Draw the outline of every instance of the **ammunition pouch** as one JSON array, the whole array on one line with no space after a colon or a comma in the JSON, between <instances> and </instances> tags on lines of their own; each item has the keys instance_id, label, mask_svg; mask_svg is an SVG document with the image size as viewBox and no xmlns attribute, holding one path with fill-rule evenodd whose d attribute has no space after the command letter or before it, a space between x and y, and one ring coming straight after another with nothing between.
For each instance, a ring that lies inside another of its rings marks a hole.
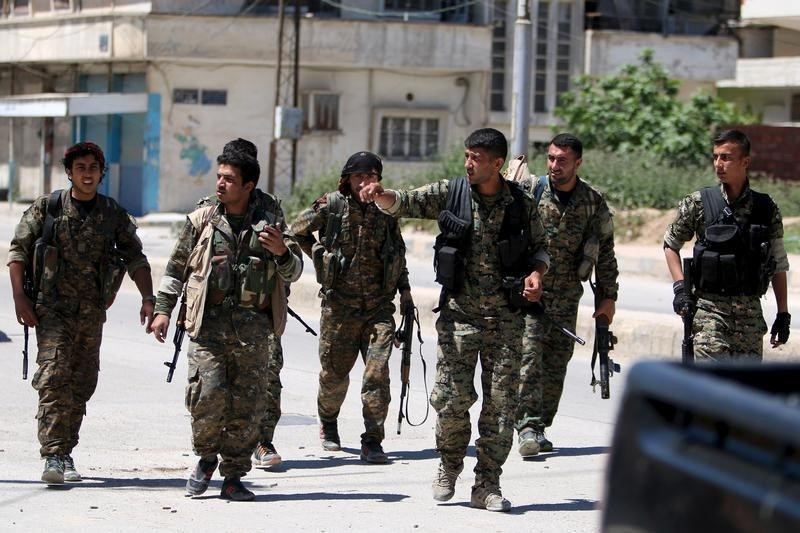
<instances>
[{"instance_id":1,"label":"ammunition pouch","mask_svg":"<svg viewBox=\"0 0 800 533\"><path fill-rule=\"evenodd\" d=\"M312 248L312 260L314 265L317 282L321 285L323 293L333 288L338 277L345 269L345 259L340 252L328 252L321 243L317 243Z\"/></svg>"},{"instance_id":2,"label":"ammunition pouch","mask_svg":"<svg viewBox=\"0 0 800 533\"><path fill-rule=\"evenodd\" d=\"M125 265L121 259L117 254L113 253L106 259L104 267L101 272L102 279L101 286L101 297L107 308L111 306L114 301L123 281L126 271Z\"/></svg>"},{"instance_id":3,"label":"ammunition pouch","mask_svg":"<svg viewBox=\"0 0 800 533\"><path fill-rule=\"evenodd\" d=\"M45 296L55 296L55 291L56 283L59 271L60 259L59 249L41 237L35 243L34 247L33 266L33 282L35 290Z\"/></svg>"},{"instance_id":4,"label":"ammunition pouch","mask_svg":"<svg viewBox=\"0 0 800 533\"><path fill-rule=\"evenodd\" d=\"M436 274L435 281L443 286L443 288L452 293L456 293L463 287L464 281L464 269L465 265L463 253L460 249L452 245L443 235L439 235L436 239L434 247L434 266Z\"/></svg>"}]
</instances>

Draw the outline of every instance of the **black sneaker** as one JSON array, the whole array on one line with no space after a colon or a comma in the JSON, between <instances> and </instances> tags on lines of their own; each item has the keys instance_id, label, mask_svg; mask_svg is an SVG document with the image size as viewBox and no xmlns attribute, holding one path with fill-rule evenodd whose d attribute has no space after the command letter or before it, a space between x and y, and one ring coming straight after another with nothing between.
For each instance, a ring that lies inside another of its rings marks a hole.
<instances>
[{"instance_id":1,"label":"black sneaker","mask_svg":"<svg viewBox=\"0 0 800 533\"><path fill-rule=\"evenodd\" d=\"M544 428L535 428L534 431L536 442L538 443L540 452L553 452L553 443L546 438Z\"/></svg>"},{"instance_id":2,"label":"black sneaker","mask_svg":"<svg viewBox=\"0 0 800 533\"><path fill-rule=\"evenodd\" d=\"M380 443L370 441L368 442L362 443L360 459L369 463L383 464L388 462L388 457L384 452Z\"/></svg>"},{"instance_id":3,"label":"black sneaker","mask_svg":"<svg viewBox=\"0 0 800 533\"><path fill-rule=\"evenodd\" d=\"M338 432L338 425L336 420L331 421L322 421L320 428L320 438L323 449L327 451L340 451L341 449L340 438Z\"/></svg>"},{"instance_id":4,"label":"black sneaker","mask_svg":"<svg viewBox=\"0 0 800 533\"><path fill-rule=\"evenodd\" d=\"M209 483L218 464L218 460L216 456L208 460L201 458L198 462L192 474L187 481L186 486L187 493L192 496L197 496L202 494L207 490Z\"/></svg>"},{"instance_id":5,"label":"black sneaker","mask_svg":"<svg viewBox=\"0 0 800 533\"><path fill-rule=\"evenodd\" d=\"M220 494L223 499L235 501L249 501L254 500L255 494L244 487L239 477L225 477Z\"/></svg>"},{"instance_id":6,"label":"black sneaker","mask_svg":"<svg viewBox=\"0 0 800 533\"><path fill-rule=\"evenodd\" d=\"M55 455L45 456L45 467L41 477L41 480L49 485L59 485L64 483L64 464L60 456Z\"/></svg>"}]
</instances>

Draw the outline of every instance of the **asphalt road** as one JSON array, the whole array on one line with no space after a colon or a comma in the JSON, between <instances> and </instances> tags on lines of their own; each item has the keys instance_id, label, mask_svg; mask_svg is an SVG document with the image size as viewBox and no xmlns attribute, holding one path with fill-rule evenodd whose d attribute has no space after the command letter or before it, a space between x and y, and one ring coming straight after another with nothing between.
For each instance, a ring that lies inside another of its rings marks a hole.
<instances>
[{"instance_id":1,"label":"asphalt road","mask_svg":"<svg viewBox=\"0 0 800 533\"><path fill-rule=\"evenodd\" d=\"M502 477L502 489L514 506L510 514L493 513L468 507L475 451L472 445L453 500L444 504L433 501L430 486L439 460L433 449L434 414L419 428L404 424L401 436L395 434L399 389L399 353L392 359L393 396L384 446L392 461L386 465L367 465L358 459L358 442L362 427L359 396L361 363L356 366L340 421L344 452L324 452L318 443L315 400L318 367L316 340L291 320L284 337L283 416L276 432L276 445L285 462L273 470L255 470L244 479L257 496L253 503L230 503L216 498L221 481L215 478L207 494L194 500L184 496L185 479L196 460L191 451L188 415L183 406L186 366L185 347L172 383L165 383L166 369L161 363L171 357L171 345L159 345L138 326L138 295L127 282L109 314L104 333L99 386L88 406L80 443L72 455L86 480L62 489L49 489L39 481L43 464L39 458L35 424L36 392L21 378L22 331L14 319L7 276L0 276L0 295L9 305L0 306L0 329L8 338L0 346L0 367L3 383L0 392L0 528L4 531L145 531L301 530L306 531L596 531L599 526L603 476L617 405L623 383L622 376L614 376L612 400L600 400L589 388L588 349L581 347L572 363L560 412L549 436L557 450L525 462L512 450ZM427 330L422 349L429 368L426 381L415 353L411 376L410 407L413 422L423 417L426 403L425 384L432 386L435 361L435 340ZM318 326L317 313L295 302L313 328ZM31 341L30 377L35 370L35 341Z\"/></svg>"}]
</instances>

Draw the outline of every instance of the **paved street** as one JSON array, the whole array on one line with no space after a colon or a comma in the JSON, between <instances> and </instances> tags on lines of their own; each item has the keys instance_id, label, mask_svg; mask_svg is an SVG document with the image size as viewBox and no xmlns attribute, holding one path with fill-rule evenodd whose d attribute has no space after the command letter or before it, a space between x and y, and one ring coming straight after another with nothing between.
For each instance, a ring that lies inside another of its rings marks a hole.
<instances>
[{"instance_id":1,"label":"paved street","mask_svg":"<svg viewBox=\"0 0 800 533\"><path fill-rule=\"evenodd\" d=\"M315 396L318 365L315 340L292 321L284 338L285 353L283 415L276 434L276 445L285 462L275 471L255 470L245 479L258 497L251 503L227 503L217 498L220 480L216 479L206 495L192 500L184 496L185 479L196 460L191 452L188 416L182 404L187 361L183 350L173 384L165 383L166 368L161 364L171 356L171 346L160 346L138 327L138 296L128 282L108 316L102 352L100 382L81 431L81 441L73 455L86 481L60 489L48 489L38 481L41 471L35 428L36 392L20 378L22 332L14 320L12 305L0 306L0 328L10 339L1 344L0 431L0 528L6 531L80 531L89 527L101 531L163 531L300 530L321 531L377 530L406 531L595 531L599 524L602 474L606 462L616 401L602 401L588 387L587 350L582 350L572 365L563 408L550 435L558 450L528 462L512 451L502 478L503 491L515 506L509 515L471 509L468 503L475 458L472 446L453 501L438 505L430 496L430 485L438 460L432 448L434 416L418 429L403 425L401 436L395 434L399 389L399 357L392 358L393 396L385 446L392 462L387 465L367 465L358 459L358 441L361 430L358 371L354 373L340 423L344 452L323 452L317 439ZM424 415L425 397L419 359L414 355L410 409L413 421ZM423 352L428 365L427 384L432 385L436 343L427 330ZM0 296L10 304L9 284L6 275L0 277ZM309 322L317 329L316 314L304 311ZM29 379L37 368L32 358Z\"/></svg>"},{"instance_id":2,"label":"paved street","mask_svg":"<svg viewBox=\"0 0 800 533\"><path fill-rule=\"evenodd\" d=\"M47 489L39 480L43 463L39 458L35 419L37 393L21 377L22 330L15 321L7 271L0 267L0 331L0 370L4 382L0 390L0 528L4 531L84 531L88 526L100 531L192 531L273 530L345 531L362 530L594 532L599 527L603 477L615 416L627 372L638 358L679 358L680 321L671 311L671 295L659 249L621 246L618 251L622 273L617 316L612 327L621 340L612 356L623 364L623 373L612 380L612 400L603 400L588 387L591 347L578 347L570 367L564 397L550 437L557 451L524 462L513 449L502 477L502 490L514 506L510 514L497 514L468 507L475 460L472 446L453 501L441 504L432 500L430 486L438 461L433 448L434 414L420 427L403 426L401 436L395 434L399 395L399 352L391 362L393 396L384 446L392 462L387 465L367 465L358 459L359 436L362 430L359 395L361 363L355 369L340 421L344 452L324 452L318 444L316 415L317 342L290 318L284 339L283 414L274 441L285 462L275 470L254 470L245 480L258 497L251 503L228 503L217 498L221 480L215 478L207 495L192 500L184 496L185 479L196 461L191 451L188 415L183 405L186 372L186 345L172 384L165 383L166 369L161 363L172 356L172 346L158 344L138 326L139 296L128 279L108 316L101 353L101 374L97 392L89 404L80 442L73 455L86 481L60 489ZM424 385L433 386L435 343L431 309L437 297L425 237L411 236L409 261L414 295L423 319L424 355L429 367L425 382L416 352L412 364L410 403L412 421L421 419L428 401ZM140 234L154 268L156 284L175 239L163 222L141 225ZM301 281L293 286L290 305L318 330L316 286L309 263ZM22 209L0 203L0 233L3 262L7 245ZM789 347L765 352L767 360L797 360L800 332L795 325ZM586 296L579 315L578 333L592 343L591 301ZM798 305L797 280L790 283L790 312ZM31 334L29 379L35 371L35 335ZM769 324L774 316L774 303L769 295L764 305ZM477 403L471 418L477 420Z\"/></svg>"}]
</instances>

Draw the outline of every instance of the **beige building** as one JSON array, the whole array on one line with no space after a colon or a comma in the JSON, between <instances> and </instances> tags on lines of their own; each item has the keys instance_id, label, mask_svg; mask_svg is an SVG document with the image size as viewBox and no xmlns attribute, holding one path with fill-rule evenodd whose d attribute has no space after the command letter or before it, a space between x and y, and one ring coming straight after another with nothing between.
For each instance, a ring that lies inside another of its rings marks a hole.
<instances>
[{"instance_id":1,"label":"beige building","mask_svg":"<svg viewBox=\"0 0 800 533\"><path fill-rule=\"evenodd\" d=\"M720 95L760 115L764 124L779 126L800 126L800 2L779 0L749 0L742 5L741 16L741 26L737 31L741 44L735 75L720 81L718 85Z\"/></svg>"},{"instance_id":2,"label":"beige building","mask_svg":"<svg viewBox=\"0 0 800 533\"><path fill-rule=\"evenodd\" d=\"M57 161L66 146L77 140L96 139L108 152L109 173L102 187L136 215L156 211L186 211L197 198L213 191L215 158L227 140L241 136L257 143L266 188L277 91L278 35L277 0L162 1L110 0L2 0L0 19L0 188L26 199L67 184ZM304 0L300 2L299 63L297 74L298 106L303 108L302 134L296 144L297 179L310 179L329 169L338 169L348 155L363 148L385 157L387 178L425 169L436 156L459 146L467 132L488 125L509 133L516 2L508 0ZM555 121L553 114L559 95L568 90L575 75L604 75L636 59L643 48L655 48L656 55L687 88L714 87L715 80L733 77L737 42L713 24L722 15L738 16L738 0L684 0L678 12L653 7L676 4L662 1L530 0L533 29L532 45L530 137L533 143L549 140ZM286 195L292 183L288 173L276 171L275 190ZM287 96L285 83L277 96ZM292 62L283 60L284 74Z\"/></svg>"}]
</instances>

